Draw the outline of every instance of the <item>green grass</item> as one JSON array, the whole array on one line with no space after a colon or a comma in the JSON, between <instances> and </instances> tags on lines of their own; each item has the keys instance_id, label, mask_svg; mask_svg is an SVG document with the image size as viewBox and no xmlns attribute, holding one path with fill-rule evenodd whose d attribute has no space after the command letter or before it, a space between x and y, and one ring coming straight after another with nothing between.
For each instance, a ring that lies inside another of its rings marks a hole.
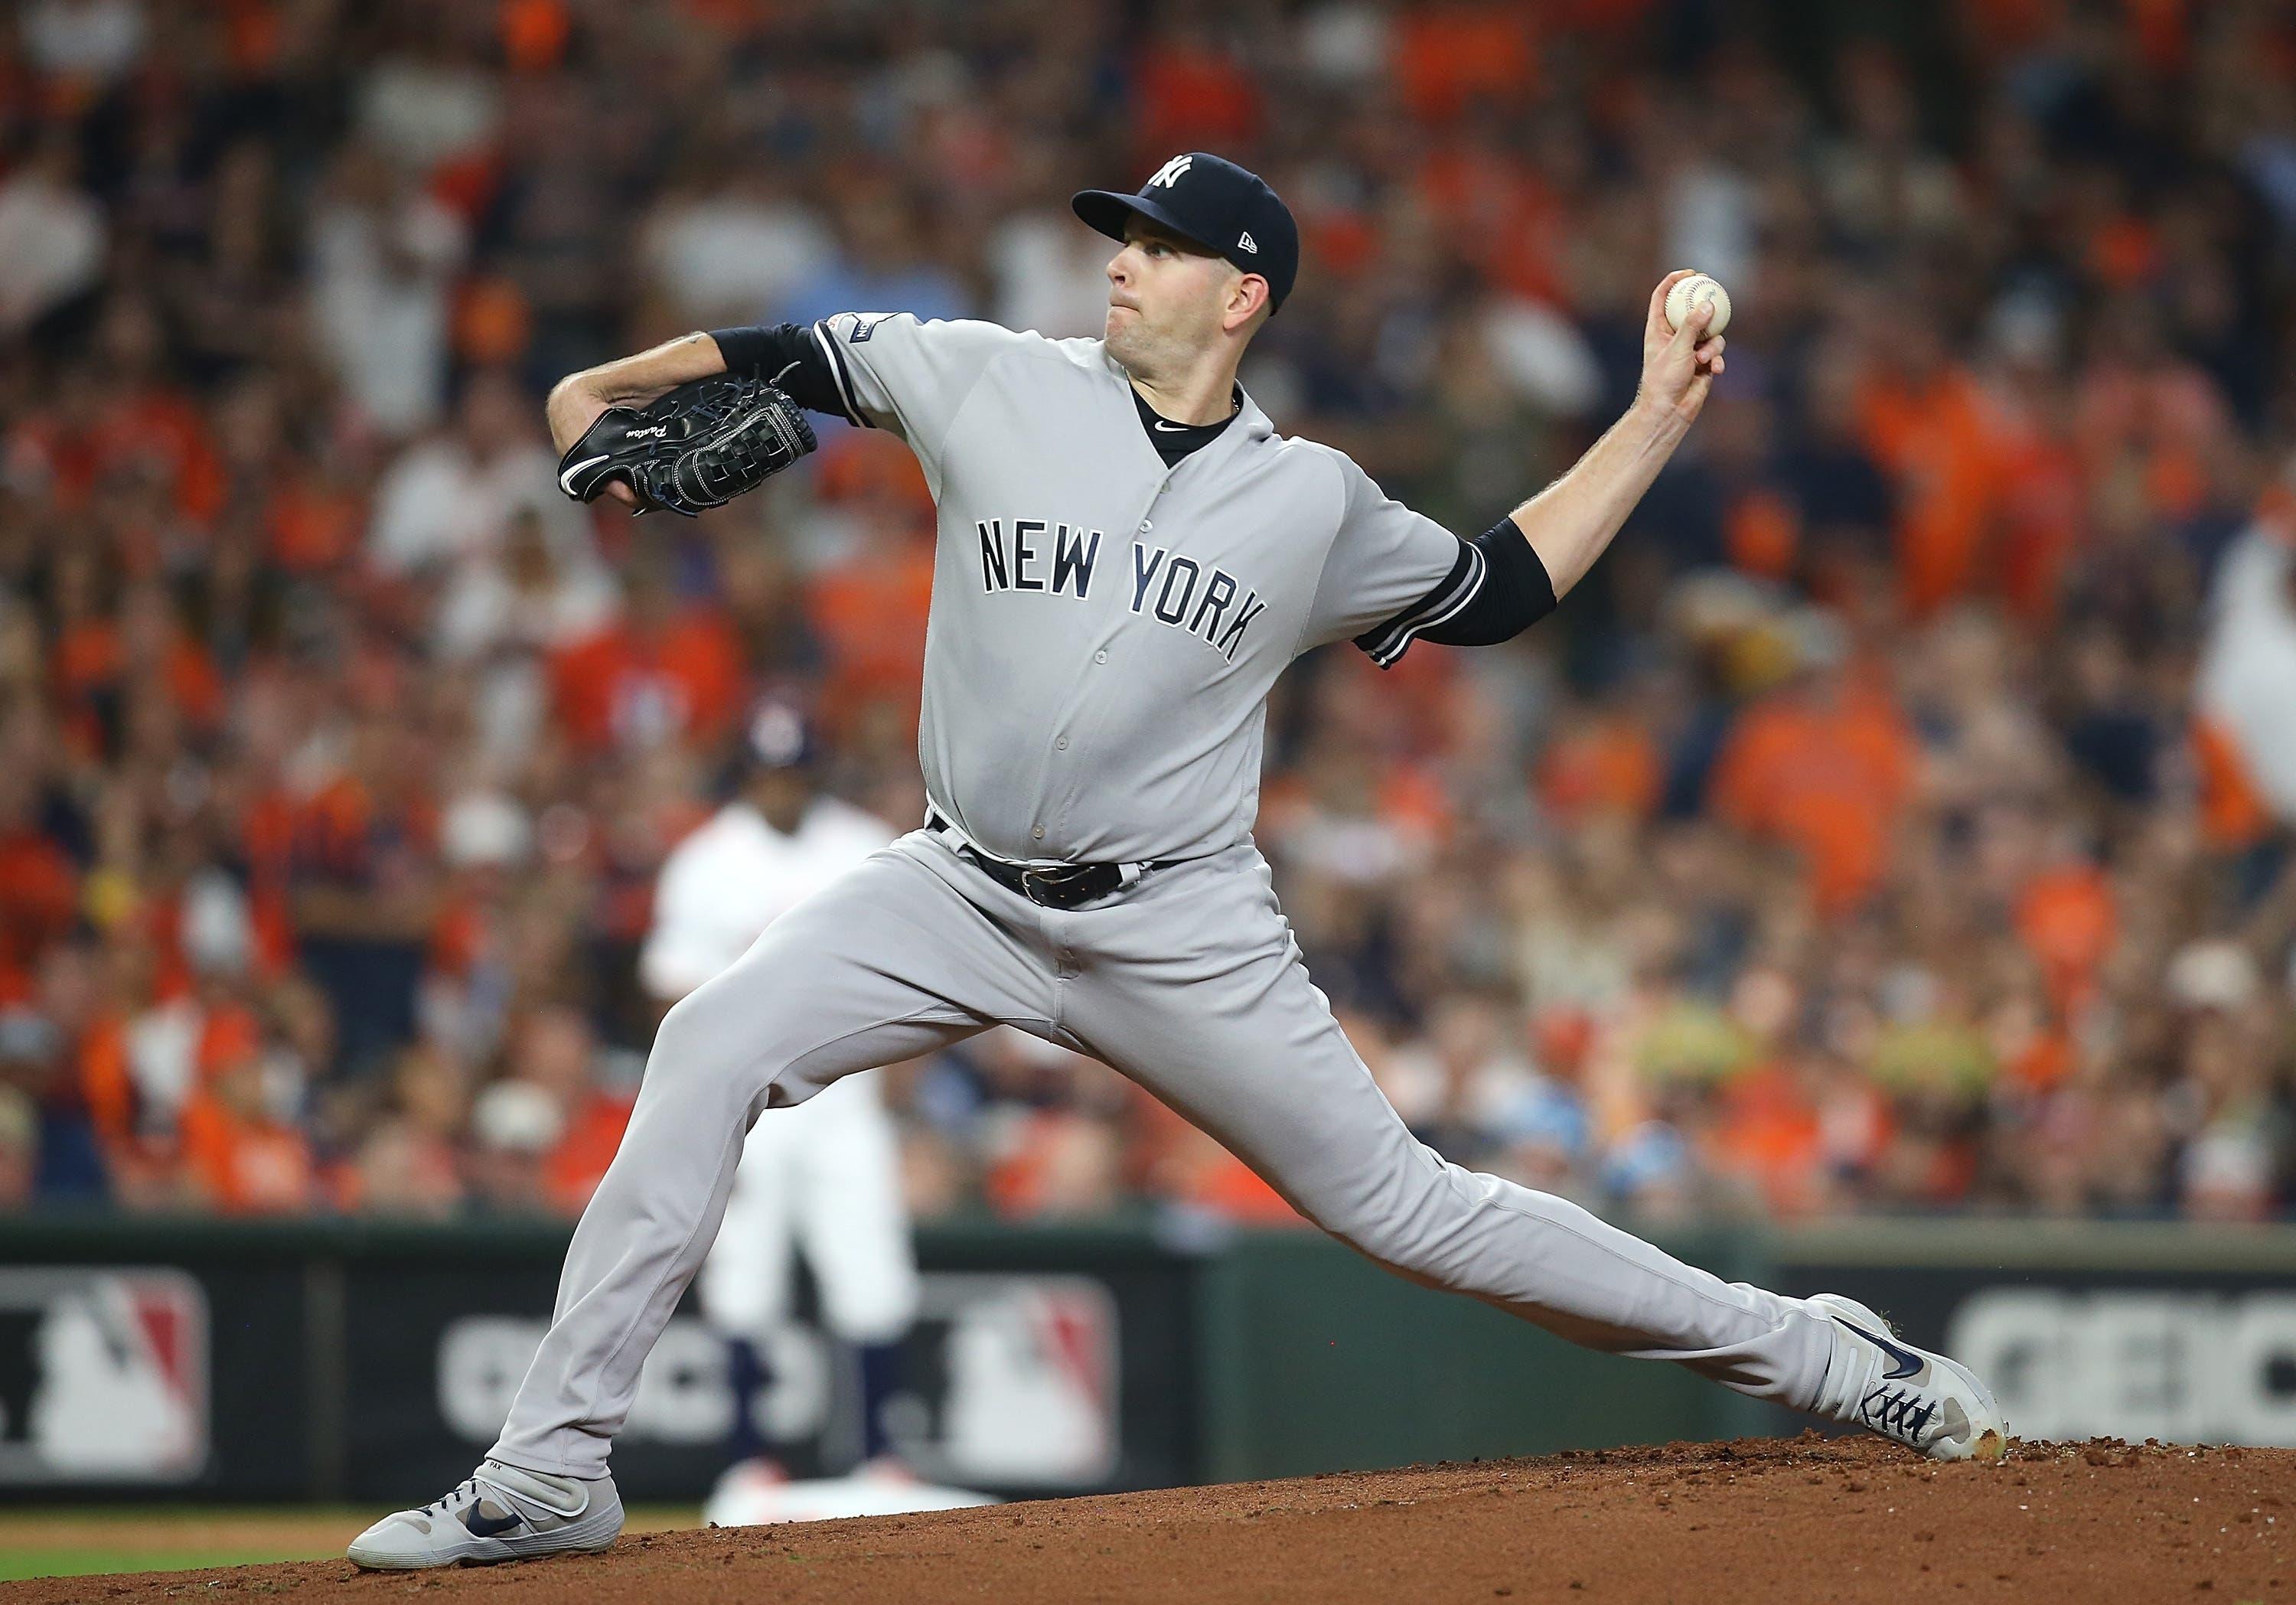
<instances>
[{"instance_id":1,"label":"green grass","mask_svg":"<svg viewBox=\"0 0 2296 1605\"><path fill-rule=\"evenodd\" d=\"M137 1506L21 1507L0 1511L0 1583L40 1577L211 1568L280 1561L340 1559L348 1541L381 1511L372 1508L322 1506L226 1507L173 1504ZM627 1533L698 1527L701 1515L693 1507L642 1506L630 1511Z\"/></svg>"},{"instance_id":2,"label":"green grass","mask_svg":"<svg viewBox=\"0 0 2296 1605\"><path fill-rule=\"evenodd\" d=\"M340 1556L340 1546L285 1552L275 1550L114 1550L13 1546L0 1550L0 1582L45 1577L189 1569Z\"/></svg>"}]
</instances>

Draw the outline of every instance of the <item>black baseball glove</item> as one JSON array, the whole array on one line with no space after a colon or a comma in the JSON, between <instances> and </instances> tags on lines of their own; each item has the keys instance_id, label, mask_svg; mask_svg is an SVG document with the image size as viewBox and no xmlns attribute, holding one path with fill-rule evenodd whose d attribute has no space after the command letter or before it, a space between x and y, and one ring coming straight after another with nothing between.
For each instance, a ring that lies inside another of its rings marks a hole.
<instances>
[{"instance_id":1,"label":"black baseball glove","mask_svg":"<svg viewBox=\"0 0 2296 1605\"><path fill-rule=\"evenodd\" d=\"M795 402L785 392L760 380L725 375L701 379L676 387L641 409L611 406L596 419L562 459L558 485L568 496L587 504L616 479L629 485L641 500L641 512L660 508L688 517L726 504L815 449L816 439Z\"/></svg>"}]
</instances>

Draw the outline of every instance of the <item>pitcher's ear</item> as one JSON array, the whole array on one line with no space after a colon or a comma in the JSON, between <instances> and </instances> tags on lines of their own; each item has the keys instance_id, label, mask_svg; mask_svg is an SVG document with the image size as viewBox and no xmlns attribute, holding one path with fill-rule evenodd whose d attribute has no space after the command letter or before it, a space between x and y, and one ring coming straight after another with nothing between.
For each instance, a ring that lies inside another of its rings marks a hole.
<instances>
[{"instance_id":1,"label":"pitcher's ear","mask_svg":"<svg viewBox=\"0 0 2296 1605\"><path fill-rule=\"evenodd\" d=\"M1269 304L1270 288L1267 280L1260 274L1246 274L1242 275L1231 294L1227 317L1223 322L1230 329L1242 327L1259 315Z\"/></svg>"}]
</instances>

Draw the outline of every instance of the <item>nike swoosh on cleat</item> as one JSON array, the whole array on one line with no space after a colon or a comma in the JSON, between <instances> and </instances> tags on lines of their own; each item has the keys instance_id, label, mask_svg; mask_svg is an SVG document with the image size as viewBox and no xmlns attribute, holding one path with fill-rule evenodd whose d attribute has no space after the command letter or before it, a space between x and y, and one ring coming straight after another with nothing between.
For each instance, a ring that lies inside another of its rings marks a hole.
<instances>
[{"instance_id":1,"label":"nike swoosh on cleat","mask_svg":"<svg viewBox=\"0 0 2296 1605\"><path fill-rule=\"evenodd\" d=\"M570 495L576 495L570 482L573 477L589 467L609 460L607 455L602 454L575 464L565 470L560 477L561 489Z\"/></svg>"},{"instance_id":2,"label":"nike swoosh on cleat","mask_svg":"<svg viewBox=\"0 0 2296 1605\"><path fill-rule=\"evenodd\" d=\"M463 1524L474 1536L484 1538L495 1537L523 1524L523 1519L515 1513L498 1518L484 1516L475 1502L464 1514Z\"/></svg>"},{"instance_id":3,"label":"nike swoosh on cleat","mask_svg":"<svg viewBox=\"0 0 2296 1605\"><path fill-rule=\"evenodd\" d=\"M1839 1324L1879 1347L1896 1363L1895 1368L1883 1373L1884 1380L1903 1380L1919 1372L1925 1363L1922 1357L1902 1346L1863 1328L1838 1315L1833 1316Z\"/></svg>"}]
</instances>

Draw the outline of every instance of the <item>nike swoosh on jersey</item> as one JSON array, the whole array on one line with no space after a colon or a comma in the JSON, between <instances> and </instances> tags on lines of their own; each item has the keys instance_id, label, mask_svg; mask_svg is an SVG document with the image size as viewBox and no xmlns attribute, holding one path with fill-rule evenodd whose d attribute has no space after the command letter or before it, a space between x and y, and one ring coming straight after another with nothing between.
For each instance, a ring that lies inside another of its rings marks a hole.
<instances>
[{"instance_id":1,"label":"nike swoosh on jersey","mask_svg":"<svg viewBox=\"0 0 2296 1605\"><path fill-rule=\"evenodd\" d=\"M1157 430L1166 432L1183 432L1188 426L1172 423L1160 419L1152 425Z\"/></svg>"},{"instance_id":2,"label":"nike swoosh on jersey","mask_svg":"<svg viewBox=\"0 0 2296 1605\"><path fill-rule=\"evenodd\" d=\"M572 478L592 466L608 460L607 454L602 454L572 465L564 471L560 477L561 489L570 495L576 495L571 484Z\"/></svg>"},{"instance_id":3,"label":"nike swoosh on jersey","mask_svg":"<svg viewBox=\"0 0 2296 1605\"><path fill-rule=\"evenodd\" d=\"M1922 1370L1925 1361L1904 1347L1836 1315L1836 1322L1857 1336L1875 1345L1895 1362L1894 1368L1883 1373L1885 1380L1900 1380L1913 1376Z\"/></svg>"}]
</instances>

